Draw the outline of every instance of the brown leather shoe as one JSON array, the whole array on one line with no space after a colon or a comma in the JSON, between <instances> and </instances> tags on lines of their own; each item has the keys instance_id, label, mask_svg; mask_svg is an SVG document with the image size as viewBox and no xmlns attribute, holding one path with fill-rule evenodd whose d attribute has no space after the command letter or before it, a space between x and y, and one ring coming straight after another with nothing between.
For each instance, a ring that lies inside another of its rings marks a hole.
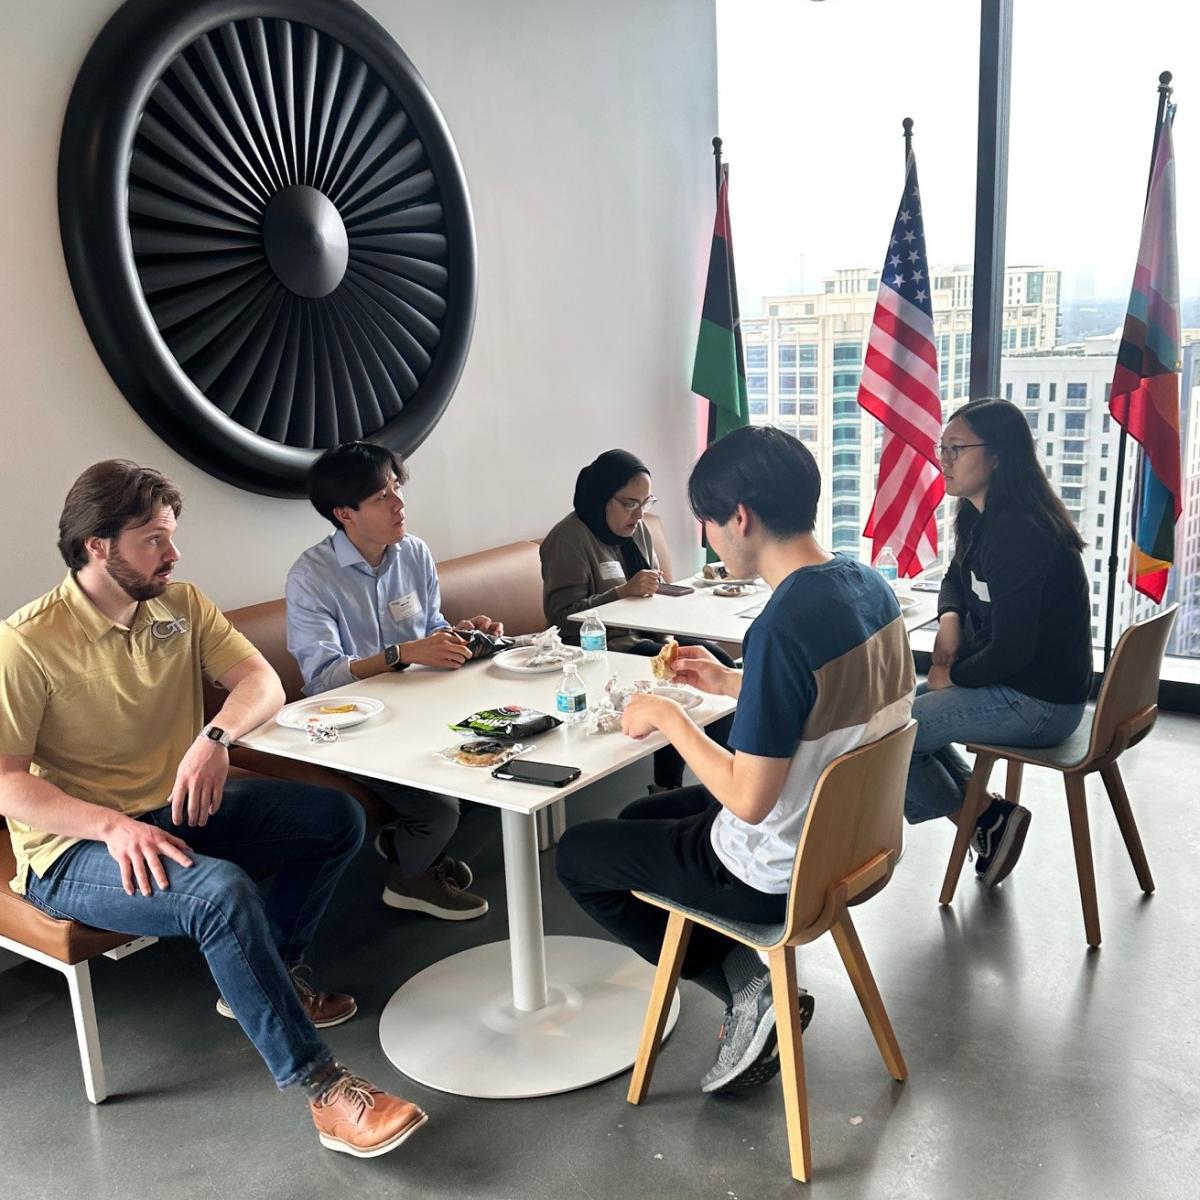
<instances>
[{"instance_id":1,"label":"brown leather shoe","mask_svg":"<svg viewBox=\"0 0 1200 1200\"><path fill-rule=\"evenodd\" d=\"M314 988L309 979L309 968L300 966L290 972L294 988L315 1028L321 1029L332 1027L347 1021L357 1013L357 1002L352 996L340 993L321 992ZM236 1019L235 1015L223 997L219 997L216 1006L218 1014L229 1019Z\"/></svg>"},{"instance_id":2,"label":"brown leather shoe","mask_svg":"<svg viewBox=\"0 0 1200 1200\"><path fill-rule=\"evenodd\" d=\"M376 1157L395 1149L428 1120L427 1114L417 1105L382 1091L366 1080L345 1072L310 1107L321 1144L326 1148L362 1158Z\"/></svg>"},{"instance_id":3,"label":"brown leather shoe","mask_svg":"<svg viewBox=\"0 0 1200 1200\"><path fill-rule=\"evenodd\" d=\"M310 982L310 969L302 966L291 969L291 975L294 987L314 1026L319 1029L328 1028L347 1021L357 1013L357 1001L348 994L317 991Z\"/></svg>"}]
</instances>

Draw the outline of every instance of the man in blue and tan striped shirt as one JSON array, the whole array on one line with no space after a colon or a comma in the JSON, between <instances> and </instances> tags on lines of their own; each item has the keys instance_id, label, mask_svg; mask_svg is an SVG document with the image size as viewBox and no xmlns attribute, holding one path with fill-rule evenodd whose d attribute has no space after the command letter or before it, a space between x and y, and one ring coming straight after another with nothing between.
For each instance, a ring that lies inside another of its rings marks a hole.
<instances>
[{"instance_id":1,"label":"man in blue and tan striped shirt","mask_svg":"<svg viewBox=\"0 0 1200 1200\"><path fill-rule=\"evenodd\" d=\"M828 762L903 725L909 719L916 677L897 598L879 574L858 561L823 550L813 535L821 479L814 458L800 441L772 427L748 427L729 434L709 448L695 466L688 486L691 504L711 543L735 578L762 576L774 593L746 634L742 671L723 667L700 647L681 647L675 663L676 679L739 701L727 750L709 739L675 702L656 695L635 696L624 712L624 731L635 738L660 730L678 750L701 783L631 803L618 817L570 828L558 849L558 872L565 885L590 915L650 962L658 960L667 915L629 895L635 889L649 890L696 909L754 923L782 923L795 855L814 785ZM764 1082L778 1071L774 1013L767 971L755 953L708 929L696 928L681 972L718 996L726 1006L716 1061L701 1083L706 1092L734 1091ZM800 1006L804 1025L812 1014L812 998L805 993Z\"/></svg>"}]
</instances>

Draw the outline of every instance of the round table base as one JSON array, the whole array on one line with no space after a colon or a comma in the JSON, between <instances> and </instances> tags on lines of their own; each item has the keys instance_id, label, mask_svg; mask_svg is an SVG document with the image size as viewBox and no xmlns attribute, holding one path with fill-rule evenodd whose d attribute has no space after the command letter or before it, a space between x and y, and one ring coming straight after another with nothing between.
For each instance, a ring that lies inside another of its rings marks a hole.
<instances>
[{"instance_id":1,"label":"round table base","mask_svg":"<svg viewBox=\"0 0 1200 1200\"><path fill-rule=\"evenodd\" d=\"M424 1086L458 1095L497 1099L535 1097L578 1089L619 1074L634 1063L655 969L622 945L590 938L558 936L545 938L549 1003L537 1012L523 1013L513 1006L509 944L506 940L475 947L436 963L406 982L387 1003L380 1020L380 1042L387 1057L399 1071ZM678 1019L679 996L675 993L666 1028L668 1035Z\"/></svg>"}]
</instances>

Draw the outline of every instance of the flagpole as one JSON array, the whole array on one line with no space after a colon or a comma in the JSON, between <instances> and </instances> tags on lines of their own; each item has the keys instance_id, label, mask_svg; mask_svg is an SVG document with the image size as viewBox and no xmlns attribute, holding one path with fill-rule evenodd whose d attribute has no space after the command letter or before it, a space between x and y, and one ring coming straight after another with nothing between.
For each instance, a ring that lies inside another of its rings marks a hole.
<instances>
[{"instance_id":1,"label":"flagpole","mask_svg":"<svg viewBox=\"0 0 1200 1200\"><path fill-rule=\"evenodd\" d=\"M912 132L914 123L912 117L907 117L903 119L902 125L904 131L905 153L905 163L907 168L908 157L912 154Z\"/></svg>"},{"instance_id":2,"label":"flagpole","mask_svg":"<svg viewBox=\"0 0 1200 1200\"><path fill-rule=\"evenodd\" d=\"M1119 561L1118 546L1121 533L1121 515L1123 483L1128 432L1122 424L1118 445L1114 499L1110 536L1110 552L1108 560L1108 576L1107 605L1102 665L1102 670L1106 670L1111 657L1117 577ZM1156 156L1168 101L1173 89L1171 87L1172 75L1171 71L1162 71L1159 77L1157 111L1144 208L1148 203Z\"/></svg>"},{"instance_id":3,"label":"flagpole","mask_svg":"<svg viewBox=\"0 0 1200 1200\"><path fill-rule=\"evenodd\" d=\"M712 142L714 161L715 196L719 206L724 167L722 160L722 153L723 139L719 136L713 136ZM710 399L706 427L706 445L711 445L716 439L717 410L715 405Z\"/></svg>"}]
</instances>

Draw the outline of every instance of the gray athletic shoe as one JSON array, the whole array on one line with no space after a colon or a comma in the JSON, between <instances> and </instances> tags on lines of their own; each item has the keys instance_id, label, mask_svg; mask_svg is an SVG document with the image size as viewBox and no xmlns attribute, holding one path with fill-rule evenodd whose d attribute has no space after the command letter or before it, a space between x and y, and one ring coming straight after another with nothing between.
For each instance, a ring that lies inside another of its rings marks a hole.
<instances>
[{"instance_id":1,"label":"gray athletic shoe","mask_svg":"<svg viewBox=\"0 0 1200 1200\"><path fill-rule=\"evenodd\" d=\"M756 1086L770 1080L779 1070L775 1012L769 979L764 978L759 989L751 999L726 1009L718 1037L718 1053L715 1063L702 1080L702 1091L710 1095Z\"/></svg>"}]
</instances>

